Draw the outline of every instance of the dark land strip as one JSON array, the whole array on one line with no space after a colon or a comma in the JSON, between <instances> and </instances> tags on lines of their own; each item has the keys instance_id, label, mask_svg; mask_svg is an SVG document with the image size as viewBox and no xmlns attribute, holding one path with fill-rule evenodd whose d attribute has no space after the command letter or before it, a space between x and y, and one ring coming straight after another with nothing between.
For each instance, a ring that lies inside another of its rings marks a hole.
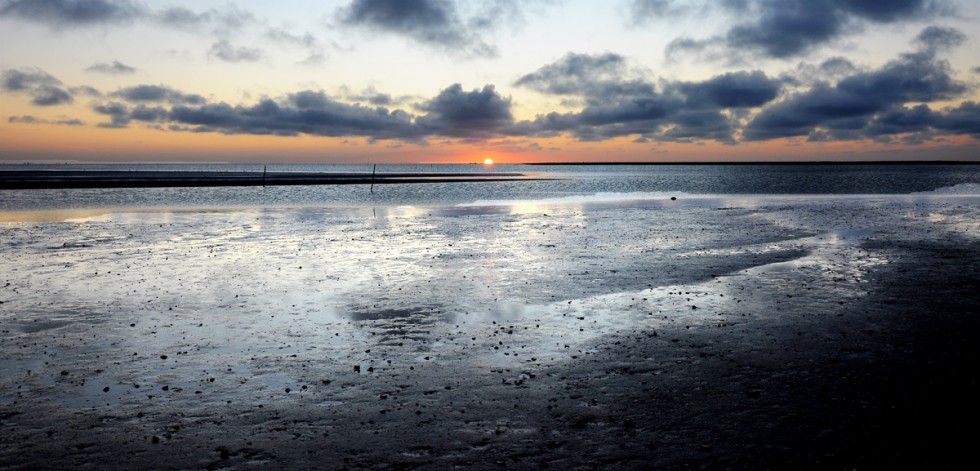
<instances>
[{"instance_id":1,"label":"dark land strip","mask_svg":"<svg viewBox=\"0 0 980 471\"><path fill-rule=\"evenodd\" d=\"M189 187L251 186L316 185L424 183L514 181L521 180L551 180L552 178L531 177L521 173L488 173L480 172L458 173L416 173L390 172L374 174L363 173L279 172L206 172L184 171L0 171L0 189L33 189Z\"/></svg>"}]
</instances>

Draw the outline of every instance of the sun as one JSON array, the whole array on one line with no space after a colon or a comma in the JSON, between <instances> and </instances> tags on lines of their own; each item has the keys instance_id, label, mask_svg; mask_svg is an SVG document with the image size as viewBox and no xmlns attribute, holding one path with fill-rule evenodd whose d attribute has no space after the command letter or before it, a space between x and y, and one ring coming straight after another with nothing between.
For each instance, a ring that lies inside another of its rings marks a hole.
<instances>
[{"instance_id":1,"label":"sun","mask_svg":"<svg viewBox=\"0 0 980 471\"><path fill-rule=\"evenodd\" d=\"M485 165L493 165L493 160L490 158L486 158L483 163Z\"/></svg>"}]
</instances>

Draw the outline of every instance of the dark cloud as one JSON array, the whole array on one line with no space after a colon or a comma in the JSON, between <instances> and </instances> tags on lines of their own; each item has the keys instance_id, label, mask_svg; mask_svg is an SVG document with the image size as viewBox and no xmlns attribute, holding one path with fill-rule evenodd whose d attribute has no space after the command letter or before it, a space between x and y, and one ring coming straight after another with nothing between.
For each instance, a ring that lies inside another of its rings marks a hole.
<instances>
[{"instance_id":1,"label":"dark cloud","mask_svg":"<svg viewBox=\"0 0 980 471\"><path fill-rule=\"evenodd\" d=\"M821 74L826 77L844 76L853 73L856 69L853 63L847 59L842 57L832 57L821 63L819 67Z\"/></svg>"},{"instance_id":2,"label":"dark cloud","mask_svg":"<svg viewBox=\"0 0 980 471\"><path fill-rule=\"evenodd\" d=\"M72 94L62 87L62 82L40 69L33 68L25 69L7 69L0 73L0 86L4 91L25 94L31 97L32 103L39 106L49 106L65 104L71 104L74 100Z\"/></svg>"},{"instance_id":3,"label":"dark cloud","mask_svg":"<svg viewBox=\"0 0 980 471\"><path fill-rule=\"evenodd\" d=\"M467 55L488 56L496 54L494 48L486 43L478 36L468 30L457 9L456 4L447 0L354 0L350 5L339 10L338 17L343 24L399 34L425 45Z\"/></svg>"},{"instance_id":4,"label":"dark cloud","mask_svg":"<svg viewBox=\"0 0 980 471\"><path fill-rule=\"evenodd\" d=\"M514 123L510 109L512 100L501 97L492 85L487 85L481 90L476 89L469 92L464 91L460 84L454 84L444 90L436 97L420 106L427 114L417 119L416 124L429 133L446 136L459 137L489 137L503 132Z\"/></svg>"},{"instance_id":5,"label":"dark cloud","mask_svg":"<svg viewBox=\"0 0 980 471\"><path fill-rule=\"evenodd\" d=\"M936 13L940 7L939 2L927 0L842 0L833 3L842 10L871 21L886 23L930 15Z\"/></svg>"},{"instance_id":6,"label":"dark cloud","mask_svg":"<svg viewBox=\"0 0 980 471\"><path fill-rule=\"evenodd\" d=\"M570 53L553 63L545 66L534 72L520 77L514 84L544 93L562 95L595 95L601 93L599 89L622 88L627 82L622 79L629 74L626 59L621 55L610 53L596 55Z\"/></svg>"},{"instance_id":7,"label":"dark cloud","mask_svg":"<svg viewBox=\"0 0 980 471\"><path fill-rule=\"evenodd\" d=\"M583 140L597 140L630 135L640 135L650 140L715 140L732 143L735 130L733 115L722 110L759 107L777 98L782 85L779 80L768 77L760 71L726 73L701 82L663 82L660 89L642 77L639 72L629 70L624 57L613 54L591 55L569 54L561 59L517 80L515 84L553 95L578 95L586 105L580 112L566 114L550 113L515 126L522 134L551 135L564 132Z\"/></svg>"},{"instance_id":8,"label":"dark cloud","mask_svg":"<svg viewBox=\"0 0 980 471\"><path fill-rule=\"evenodd\" d=\"M156 23L165 27L191 32L212 34L221 37L225 37L249 25L257 23L258 19L250 12L241 9L232 4L222 8L197 11L183 7L173 6L155 10L145 7L143 2L131 0L0 0L0 17L9 17L46 25L53 29L128 24L139 21ZM111 67L105 70L98 68L93 71L109 73L123 73Z\"/></svg>"},{"instance_id":9,"label":"dark cloud","mask_svg":"<svg viewBox=\"0 0 980 471\"><path fill-rule=\"evenodd\" d=\"M866 127L877 113L885 113L907 103L925 103L951 99L966 91L966 86L951 77L949 64L927 53L906 54L875 71L855 73L840 80L834 85L820 83L803 92L790 96L785 100L762 110L745 128L744 137L749 140L757 140L808 135L820 128L833 130L852 130ZM839 133L838 137L855 138Z\"/></svg>"},{"instance_id":10,"label":"dark cloud","mask_svg":"<svg viewBox=\"0 0 980 471\"><path fill-rule=\"evenodd\" d=\"M775 99L780 91L781 81L767 77L762 71L757 70L750 72L743 71L719 75L703 82L687 82L676 85L680 91L685 94L689 106L705 106L717 108L736 108L759 107Z\"/></svg>"},{"instance_id":11,"label":"dark cloud","mask_svg":"<svg viewBox=\"0 0 980 471\"><path fill-rule=\"evenodd\" d=\"M129 113L129 118L133 120L148 122L160 122L167 121L170 114L168 109L158 106L148 106L141 104L133 108Z\"/></svg>"},{"instance_id":12,"label":"dark cloud","mask_svg":"<svg viewBox=\"0 0 980 471\"><path fill-rule=\"evenodd\" d=\"M208 56L228 62L236 63L241 62L257 62L263 57L263 51L257 48L237 47L232 46L228 41L223 40L214 43L208 52Z\"/></svg>"},{"instance_id":13,"label":"dark cloud","mask_svg":"<svg viewBox=\"0 0 980 471\"><path fill-rule=\"evenodd\" d=\"M27 115L23 115L21 116L10 116L8 119L8 123L34 124L44 121L33 116Z\"/></svg>"},{"instance_id":14,"label":"dark cloud","mask_svg":"<svg viewBox=\"0 0 980 471\"><path fill-rule=\"evenodd\" d=\"M980 104L969 101L954 107L946 107L936 112L923 104L910 107L896 107L876 115L866 128L862 136L886 142L894 141L897 135L901 142L909 142L909 136L920 143L936 135L970 135L976 138L980 138Z\"/></svg>"},{"instance_id":15,"label":"dark cloud","mask_svg":"<svg viewBox=\"0 0 980 471\"><path fill-rule=\"evenodd\" d=\"M935 26L930 26L923 29L915 39L916 43L926 52L933 53L950 50L962 44L967 40L967 36L955 28Z\"/></svg>"},{"instance_id":16,"label":"dark cloud","mask_svg":"<svg viewBox=\"0 0 980 471\"><path fill-rule=\"evenodd\" d=\"M893 135L909 133L919 133L927 131L935 122L935 114L925 103L912 107L897 106L877 114L867 126L866 134L871 137L876 137L886 135Z\"/></svg>"},{"instance_id":17,"label":"dark cloud","mask_svg":"<svg viewBox=\"0 0 980 471\"><path fill-rule=\"evenodd\" d=\"M980 138L980 103L969 101L963 103L956 107L952 107L946 108L935 118L934 127L940 130L953 134L969 134L976 138Z\"/></svg>"},{"instance_id":18,"label":"dark cloud","mask_svg":"<svg viewBox=\"0 0 980 471\"><path fill-rule=\"evenodd\" d=\"M340 103L320 92L304 91L289 96L282 100L265 99L252 106L234 106L223 103L194 106L176 106L171 109L169 118L175 124L189 130L230 134L268 134L288 136L302 134L337 137L344 136L357 136L375 139L417 139L419 135L412 122L410 115L400 110L390 111L383 107L371 108Z\"/></svg>"},{"instance_id":19,"label":"dark cloud","mask_svg":"<svg viewBox=\"0 0 980 471\"><path fill-rule=\"evenodd\" d=\"M51 124L56 125L79 126L84 125L84 122L80 120L67 118L52 121L45 119L39 118L29 115L24 115L20 116L10 116L8 119L8 123L30 124Z\"/></svg>"},{"instance_id":20,"label":"dark cloud","mask_svg":"<svg viewBox=\"0 0 980 471\"><path fill-rule=\"evenodd\" d=\"M729 54L722 50L724 46L724 42L722 38L718 37L714 37L706 39L695 39L688 37L679 37L674 39L665 46L664 53L665 57L668 62L676 62L679 58L687 56L701 60L705 60L710 62L729 61Z\"/></svg>"},{"instance_id":21,"label":"dark cloud","mask_svg":"<svg viewBox=\"0 0 980 471\"><path fill-rule=\"evenodd\" d=\"M685 3L687 7L681 7L682 3L665 0L635 0L632 4L635 20L661 18L667 13L687 10L706 11L705 7L719 8L736 18L736 22L724 33L700 39L677 38L667 46L665 53L669 59L684 55L694 55L710 60L725 58L731 63L740 56L757 54L767 57L783 59L795 57L861 29L867 23L895 23L907 21L918 21L949 13L946 0L898 0L892 1L866 0L730 0L715 4L701 2ZM729 53L722 55L718 50L720 46L726 48Z\"/></svg>"},{"instance_id":22,"label":"dark cloud","mask_svg":"<svg viewBox=\"0 0 980 471\"><path fill-rule=\"evenodd\" d=\"M760 2L759 17L755 22L740 24L733 27L723 36L729 48L740 50L746 49L760 52L771 57L780 58L792 57L840 35L846 24L846 15L826 0L769 0Z\"/></svg>"},{"instance_id":23,"label":"dark cloud","mask_svg":"<svg viewBox=\"0 0 980 471\"><path fill-rule=\"evenodd\" d=\"M123 99L131 103L148 102L167 102L175 105L180 104L204 104L206 100L202 96L194 94L187 94L162 85L138 85L136 86L124 88L112 93L111 96Z\"/></svg>"},{"instance_id":24,"label":"dark cloud","mask_svg":"<svg viewBox=\"0 0 980 471\"><path fill-rule=\"evenodd\" d=\"M126 75L135 73L136 69L115 60L110 63L97 63L85 69L88 72L93 72L114 75Z\"/></svg>"},{"instance_id":25,"label":"dark cloud","mask_svg":"<svg viewBox=\"0 0 980 471\"><path fill-rule=\"evenodd\" d=\"M0 16L15 17L24 20L47 25L53 28L74 27L114 23L126 23L139 18L144 14L144 10L139 4L126 0L8 0L0 4Z\"/></svg>"},{"instance_id":26,"label":"dark cloud","mask_svg":"<svg viewBox=\"0 0 980 471\"><path fill-rule=\"evenodd\" d=\"M733 133L734 128L730 118L715 110L685 110L676 114L671 120L671 124L658 139L662 141L695 142L710 140L726 143L734 143Z\"/></svg>"},{"instance_id":27,"label":"dark cloud","mask_svg":"<svg viewBox=\"0 0 980 471\"><path fill-rule=\"evenodd\" d=\"M129 109L126 105L118 102L107 102L109 103L98 104L94 105L92 109L97 113L109 116L111 120L109 123L102 123L98 124L99 127L108 128L126 128L130 122Z\"/></svg>"},{"instance_id":28,"label":"dark cloud","mask_svg":"<svg viewBox=\"0 0 980 471\"><path fill-rule=\"evenodd\" d=\"M60 85L61 81L41 70L36 68L32 69L10 69L4 70L0 77L4 90L11 92L27 92L41 85Z\"/></svg>"},{"instance_id":29,"label":"dark cloud","mask_svg":"<svg viewBox=\"0 0 980 471\"><path fill-rule=\"evenodd\" d=\"M69 104L73 102L73 98L71 94L59 87L53 86L40 86L35 92L33 96L32 103L39 106L51 106L65 104Z\"/></svg>"}]
</instances>

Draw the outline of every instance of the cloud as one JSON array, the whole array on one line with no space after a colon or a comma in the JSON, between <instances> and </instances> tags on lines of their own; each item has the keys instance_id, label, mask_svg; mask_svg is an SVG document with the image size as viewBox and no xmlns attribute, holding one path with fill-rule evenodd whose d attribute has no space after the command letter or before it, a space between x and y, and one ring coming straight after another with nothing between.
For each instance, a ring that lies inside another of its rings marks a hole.
<instances>
[{"instance_id":1,"label":"cloud","mask_svg":"<svg viewBox=\"0 0 980 471\"><path fill-rule=\"evenodd\" d=\"M629 16L632 22L638 24L644 21L657 18L669 18L681 16L689 13L693 10L698 9L702 5L696 5L696 2L684 2L673 0L632 0L629 5Z\"/></svg>"},{"instance_id":2,"label":"cloud","mask_svg":"<svg viewBox=\"0 0 980 471\"><path fill-rule=\"evenodd\" d=\"M266 31L265 36L272 41L283 44L299 46L310 48L314 48L318 47L318 42L314 36L308 32L301 35L294 34L282 28L271 28Z\"/></svg>"},{"instance_id":3,"label":"cloud","mask_svg":"<svg viewBox=\"0 0 980 471\"><path fill-rule=\"evenodd\" d=\"M40 69L34 68L26 68L24 69L7 69L0 73L0 88L8 92L25 94L31 97L31 102L38 106L52 106L72 103L74 99L71 93L64 89L61 81Z\"/></svg>"},{"instance_id":4,"label":"cloud","mask_svg":"<svg viewBox=\"0 0 980 471\"><path fill-rule=\"evenodd\" d=\"M951 11L946 0L731 0L718 3L695 2L681 3L665 0L636 0L632 3L633 21L652 20L691 11L703 12L719 8L736 20L724 33L700 39L678 38L669 44L665 51L668 58L675 59L684 54L690 54L710 60L726 57L731 62L733 56L756 55L779 59L796 57L859 30L868 23L886 24L921 20L947 14ZM722 47L728 50L728 54L722 54L717 50Z\"/></svg>"},{"instance_id":5,"label":"cloud","mask_svg":"<svg viewBox=\"0 0 980 471\"><path fill-rule=\"evenodd\" d=\"M206 31L219 36L226 36L247 26L257 21L252 13L240 9L232 3L223 9L211 9L204 11L196 11L183 7L170 7L146 15L152 20L162 25L175 29L192 32Z\"/></svg>"},{"instance_id":6,"label":"cloud","mask_svg":"<svg viewBox=\"0 0 980 471\"><path fill-rule=\"evenodd\" d=\"M224 8L199 11L177 6L168 7L158 10L149 9L141 2L129 0L0 0L0 17L8 17L45 25L56 30L72 27L76 28L113 25L125 25L140 21L154 23L165 27L189 32L213 34L224 38L258 21L254 14L230 4Z\"/></svg>"},{"instance_id":7,"label":"cloud","mask_svg":"<svg viewBox=\"0 0 980 471\"><path fill-rule=\"evenodd\" d=\"M417 125L428 133L445 136L472 138L490 137L500 134L512 125L511 100L501 97L492 85L485 85L482 90L476 89L466 93L458 82L443 90L434 98L418 107L428 113L416 120Z\"/></svg>"},{"instance_id":8,"label":"cloud","mask_svg":"<svg viewBox=\"0 0 980 471\"><path fill-rule=\"evenodd\" d=\"M677 85L678 89L685 95L689 106L704 106L716 108L748 108L761 106L776 98L781 88L781 84L779 80L767 77L762 71L756 70L749 72L743 71L719 75L702 82L685 82Z\"/></svg>"},{"instance_id":9,"label":"cloud","mask_svg":"<svg viewBox=\"0 0 980 471\"><path fill-rule=\"evenodd\" d=\"M923 104L910 107L895 107L884 112L877 114L864 130L861 137L867 137L883 142L914 142L919 143L939 135L970 135L975 138L980 138L980 104L969 101L954 107L948 107L935 111Z\"/></svg>"},{"instance_id":10,"label":"cloud","mask_svg":"<svg viewBox=\"0 0 980 471\"><path fill-rule=\"evenodd\" d=\"M92 109L97 113L110 116L111 120L109 123L102 123L98 124L99 127L108 128L126 128L131 120L128 107L124 104L116 102L110 102L102 104L96 104Z\"/></svg>"},{"instance_id":11,"label":"cloud","mask_svg":"<svg viewBox=\"0 0 980 471\"><path fill-rule=\"evenodd\" d=\"M265 32L264 36L272 42L291 47L298 47L306 49L308 57L299 63L303 65L319 65L325 61L325 55L323 49L314 35L308 32L301 35L294 34L282 28L270 28Z\"/></svg>"},{"instance_id":12,"label":"cloud","mask_svg":"<svg viewBox=\"0 0 980 471\"><path fill-rule=\"evenodd\" d=\"M10 116L8 119L8 123L31 124L50 124L57 125L78 126L85 125L82 120L66 118L53 121L28 115L22 115L20 116Z\"/></svg>"},{"instance_id":13,"label":"cloud","mask_svg":"<svg viewBox=\"0 0 980 471\"><path fill-rule=\"evenodd\" d=\"M216 102L163 85L145 84L122 88L104 95L89 87L66 88L59 80L39 69L7 69L0 76L0 86L5 92L25 94L41 107L65 100L49 90L59 89L70 99L74 93L108 98L92 104L92 110L109 118L99 127L124 128L136 123L162 131L293 136L361 137L371 141L390 140L423 144L430 138L485 140L566 136L589 142L625 137L638 142L718 142L729 144L747 141L802 137L812 140L870 139L883 142L919 142L945 135L979 135L980 106L973 102L936 110L928 104L953 100L970 90L966 84L953 78L950 65L936 54L958 42L955 30L925 29L916 42L918 48L874 69L863 69L842 58L832 58L816 66L797 68L804 80L790 75L772 77L759 70L733 71L697 81L654 80L647 72L632 67L628 58L615 54L568 54L517 79L513 85L577 103L577 111L545 113L528 120L515 121L512 101L491 84L471 89L453 83L430 98L394 97L370 87L355 93L343 87L334 97L318 90L304 90L247 104ZM28 115L9 118L10 123L40 123L39 118Z\"/></svg>"},{"instance_id":14,"label":"cloud","mask_svg":"<svg viewBox=\"0 0 980 471\"><path fill-rule=\"evenodd\" d=\"M115 23L127 23L139 18L145 13L144 9L136 3L126 0L8 0L0 4L0 16L13 17L32 22L46 25L52 28L75 27Z\"/></svg>"},{"instance_id":15,"label":"cloud","mask_svg":"<svg viewBox=\"0 0 980 471\"><path fill-rule=\"evenodd\" d=\"M169 117L172 122L198 132L218 132L226 134L268 134L290 136L301 134L336 137L347 136L367 137L373 139L397 139L412 140L420 137L409 114L400 110L390 111L382 107L370 108L357 105L348 105L335 101L321 92L308 90L289 95L282 100L264 99L252 106L232 105L221 103L196 106L176 106L172 108Z\"/></svg>"},{"instance_id":16,"label":"cloud","mask_svg":"<svg viewBox=\"0 0 980 471\"><path fill-rule=\"evenodd\" d=\"M263 57L263 51L257 48L237 47L232 46L228 41L222 40L213 44L208 52L208 56L219 59L223 61L234 63L245 62L257 62Z\"/></svg>"},{"instance_id":17,"label":"cloud","mask_svg":"<svg viewBox=\"0 0 980 471\"><path fill-rule=\"evenodd\" d=\"M739 62L740 55L734 54L726 49L725 41L720 37L715 37L698 40L693 38L683 37L675 38L666 46L664 51L665 57L668 63L676 62L679 58L686 56L691 56L699 60L710 62L720 62L728 64L733 64Z\"/></svg>"},{"instance_id":18,"label":"cloud","mask_svg":"<svg viewBox=\"0 0 980 471\"><path fill-rule=\"evenodd\" d=\"M491 56L496 54L495 49L467 29L454 3L447 0L354 0L346 7L339 10L337 16L342 24L401 35L425 45L464 55L483 56Z\"/></svg>"},{"instance_id":19,"label":"cloud","mask_svg":"<svg viewBox=\"0 0 980 471\"><path fill-rule=\"evenodd\" d=\"M133 120L148 122L160 122L167 121L170 115L169 110L163 107L157 106L148 106L140 103L129 112L129 118Z\"/></svg>"},{"instance_id":20,"label":"cloud","mask_svg":"<svg viewBox=\"0 0 980 471\"><path fill-rule=\"evenodd\" d=\"M840 35L845 28L847 16L827 1L817 0L793 0L777 1L759 1L759 20L752 22L740 24L733 27L724 35L725 41L729 48L738 50L747 49L759 52L774 58L785 58L797 55Z\"/></svg>"},{"instance_id":21,"label":"cloud","mask_svg":"<svg viewBox=\"0 0 980 471\"><path fill-rule=\"evenodd\" d=\"M103 93L91 86L78 86L76 87L70 87L69 91L73 96L84 95L95 97L103 97Z\"/></svg>"},{"instance_id":22,"label":"cloud","mask_svg":"<svg viewBox=\"0 0 980 471\"><path fill-rule=\"evenodd\" d=\"M744 137L749 140L757 140L808 135L821 128L840 138L857 138L863 134L849 134L849 131L866 128L877 113L885 113L907 103L924 103L951 99L960 95L967 90L967 86L951 77L949 63L925 52L905 54L875 71L853 73L834 84L818 83L806 91L795 94L783 101L762 110L745 128Z\"/></svg>"},{"instance_id":23,"label":"cloud","mask_svg":"<svg viewBox=\"0 0 980 471\"><path fill-rule=\"evenodd\" d=\"M560 95L582 95L593 96L613 93L618 94L628 93L626 88L639 87L644 92L650 92L648 85L636 80L623 80L632 75L639 75L629 69L625 57L612 53L594 55L569 53L556 62L544 66L534 72L523 76L514 82L514 86L521 86L544 93Z\"/></svg>"},{"instance_id":24,"label":"cloud","mask_svg":"<svg viewBox=\"0 0 980 471\"><path fill-rule=\"evenodd\" d=\"M88 72L93 72L114 75L127 75L135 73L136 69L115 60L110 63L97 63L85 69Z\"/></svg>"},{"instance_id":25,"label":"cloud","mask_svg":"<svg viewBox=\"0 0 980 471\"><path fill-rule=\"evenodd\" d=\"M516 80L515 84L547 94L580 96L587 106L577 113L549 113L515 125L519 132L531 135L553 135L557 133L569 133L582 140L598 140L637 134L650 140L715 140L732 143L735 130L734 115L723 110L759 107L775 99L782 86L780 81L769 77L760 71L724 73L702 82L663 82L659 89L638 71L630 69L625 58L615 54L586 55L573 53Z\"/></svg>"},{"instance_id":26,"label":"cloud","mask_svg":"<svg viewBox=\"0 0 980 471\"><path fill-rule=\"evenodd\" d=\"M980 103L971 101L967 101L956 107L950 107L946 108L936 116L933 126L938 129L953 134L969 134L976 138L980 138Z\"/></svg>"},{"instance_id":27,"label":"cloud","mask_svg":"<svg viewBox=\"0 0 980 471\"><path fill-rule=\"evenodd\" d=\"M366 102L375 106L389 106L405 104L411 101L413 97L405 96L394 97L390 94L379 92L372 86L367 87L360 92L354 92L345 86L338 89L338 94L341 99L345 101L356 103Z\"/></svg>"},{"instance_id":28,"label":"cloud","mask_svg":"<svg viewBox=\"0 0 980 471\"><path fill-rule=\"evenodd\" d=\"M949 27L929 26L924 29L916 36L915 41L923 51L933 54L953 49L967 41L967 35L954 28Z\"/></svg>"},{"instance_id":29,"label":"cloud","mask_svg":"<svg viewBox=\"0 0 980 471\"><path fill-rule=\"evenodd\" d=\"M204 104L206 100L202 96L194 94L187 94L163 85L138 85L136 86L124 88L112 93L111 96L123 99L129 102L167 102L173 104Z\"/></svg>"}]
</instances>

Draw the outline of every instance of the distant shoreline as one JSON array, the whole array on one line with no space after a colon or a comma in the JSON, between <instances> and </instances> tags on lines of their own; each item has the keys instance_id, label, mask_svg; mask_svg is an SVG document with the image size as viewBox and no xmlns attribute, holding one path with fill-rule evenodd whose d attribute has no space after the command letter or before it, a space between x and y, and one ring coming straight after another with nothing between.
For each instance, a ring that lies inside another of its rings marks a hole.
<instances>
[{"instance_id":1,"label":"distant shoreline","mask_svg":"<svg viewBox=\"0 0 980 471\"><path fill-rule=\"evenodd\" d=\"M187 171L83 171L43 170L39 171L0 171L0 190L37 189L121 188L180 187L203 187L317 185L387 184L515 181L522 180L554 180L554 178L528 177L520 173L383 173L374 175L368 173L230 172Z\"/></svg>"},{"instance_id":2,"label":"distant shoreline","mask_svg":"<svg viewBox=\"0 0 980 471\"><path fill-rule=\"evenodd\" d=\"M710 165L733 166L758 165L793 166L818 165L882 165L886 166L909 165L980 165L980 161L934 161L916 160L914 161L720 161L686 162L679 161L667 162L560 162L525 163L516 165L558 166L575 166L608 165L621 166L629 165L646 166L679 165L705 166Z\"/></svg>"}]
</instances>

